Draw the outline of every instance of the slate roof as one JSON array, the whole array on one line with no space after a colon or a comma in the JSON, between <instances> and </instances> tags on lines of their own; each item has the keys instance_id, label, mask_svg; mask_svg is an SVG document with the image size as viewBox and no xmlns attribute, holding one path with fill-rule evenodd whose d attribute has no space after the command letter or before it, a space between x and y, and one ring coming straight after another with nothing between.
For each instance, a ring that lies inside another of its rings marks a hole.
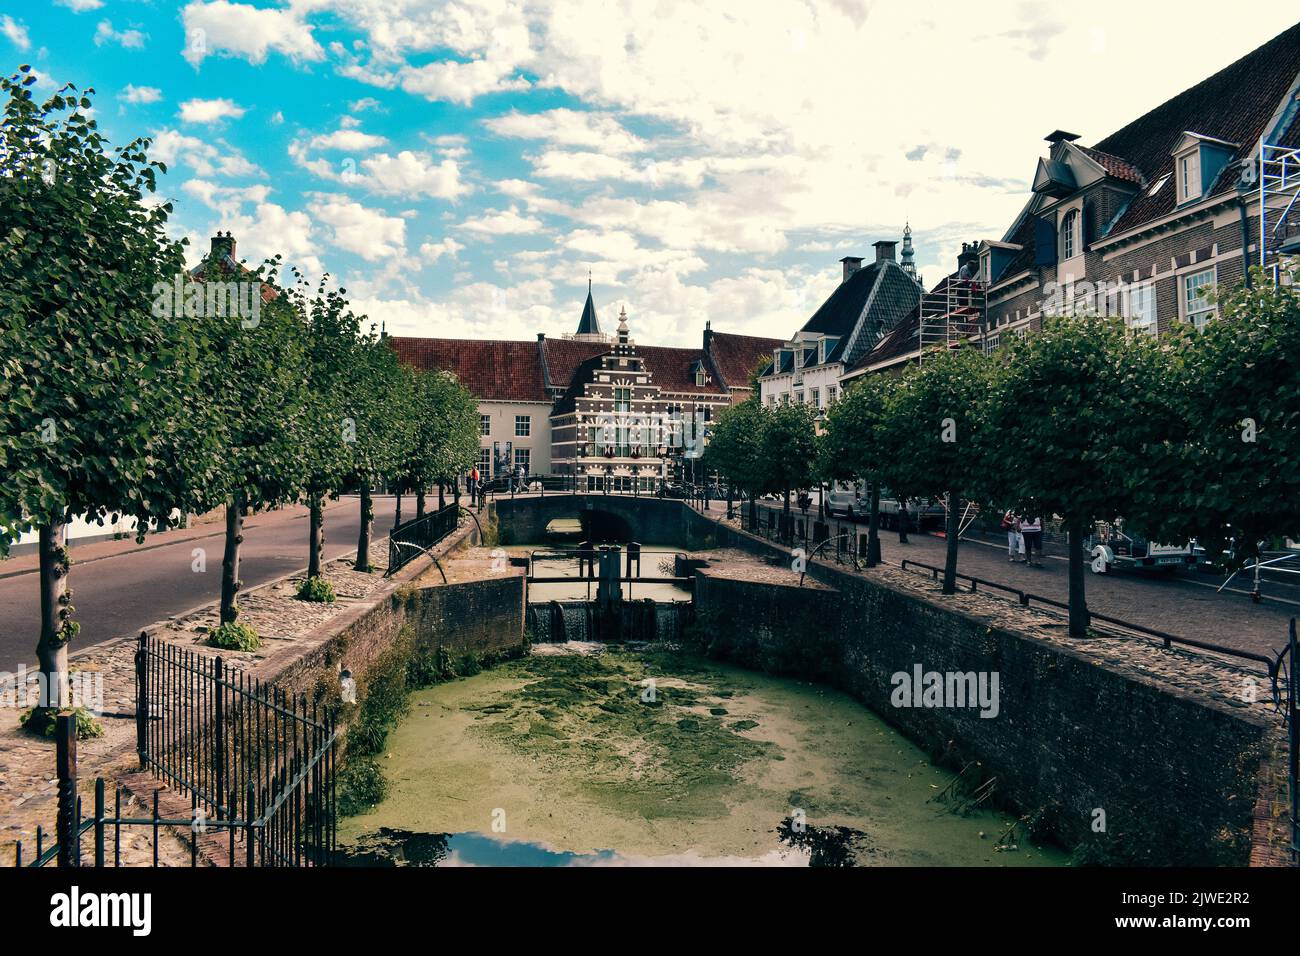
<instances>
[{"instance_id":1,"label":"slate roof","mask_svg":"<svg viewBox=\"0 0 1300 956\"><path fill-rule=\"evenodd\" d=\"M1265 128L1300 72L1300 23L1207 79L1185 91L1095 144L1093 152L1117 158L1141 171L1149 184L1174 171L1172 150L1185 130L1241 145L1232 159L1241 159L1252 155ZM1152 196L1140 192L1110 231L1116 235L1174 212L1177 190L1163 187ZM1234 188L1236 175L1231 161L1205 195L1212 196ZM1300 125L1293 122L1286 138L1294 139Z\"/></svg>"},{"instance_id":2,"label":"slate roof","mask_svg":"<svg viewBox=\"0 0 1300 956\"><path fill-rule=\"evenodd\" d=\"M402 362L422 370L438 369L451 372L479 400L549 402L551 397L544 384L539 343L534 341L472 340L396 337L386 339Z\"/></svg>"},{"instance_id":3,"label":"slate roof","mask_svg":"<svg viewBox=\"0 0 1300 956\"><path fill-rule=\"evenodd\" d=\"M860 269L838 285L830 295L802 327L802 331L845 337L851 334L885 263L878 261Z\"/></svg>"},{"instance_id":4,"label":"slate roof","mask_svg":"<svg viewBox=\"0 0 1300 956\"><path fill-rule=\"evenodd\" d=\"M589 281L589 290L576 334L600 334L600 328L592 296L591 287Z\"/></svg>"},{"instance_id":5,"label":"slate roof","mask_svg":"<svg viewBox=\"0 0 1300 956\"><path fill-rule=\"evenodd\" d=\"M550 388L560 390L567 388L579 366L588 359L611 351L612 347L608 342L589 342L566 339L552 339L548 338L543 340L544 357Z\"/></svg>"}]
</instances>

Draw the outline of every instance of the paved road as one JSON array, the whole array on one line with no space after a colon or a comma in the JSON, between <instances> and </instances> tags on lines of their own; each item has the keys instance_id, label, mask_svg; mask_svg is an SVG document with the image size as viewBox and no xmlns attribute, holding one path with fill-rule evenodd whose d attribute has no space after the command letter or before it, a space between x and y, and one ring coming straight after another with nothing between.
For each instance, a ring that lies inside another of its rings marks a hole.
<instances>
[{"instance_id":1,"label":"paved road","mask_svg":"<svg viewBox=\"0 0 1300 956\"><path fill-rule=\"evenodd\" d=\"M1089 607L1097 612L1176 635L1261 653L1275 653L1286 644L1289 618L1300 615L1300 589L1275 583L1267 585L1264 593L1285 599L1254 604L1246 594L1216 593L1214 587L1223 581L1220 577L1194 572L1171 575L1148 572L1117 572L1105 576L1086 573L1085 587ZM963 539L959 552L958 571L1059 601L1068 599L1067 558L1047 554L1041 567L1008 563L1005 547ZM946 540L929 535L911 533L909 545L899 544L896 532L882 531L882 558L894 565L908 558L938 567L944 564ZM836 519L834 524L848 529L851 523ZM858 524L855 530L865 534L865 524Z\"/></svg>"},{"instance_id":2,"label":"paved road","mask_svg":"<svg viewBox=\"0 0 1300 956\"><path fill-rule=\"evenodd\" d=\"M73 567L70 577L76 619L82 626L72 650L83 649L120 635L135 633L148 624L219 599L224 525L218 524L174 531L148 538L142 547L131 541L103 542L72 546ZM241 577L247 589L307 566L307 508L296 507L254 516L246 524L241 560ZM13 671L20 664L35 665L34 649L39 630L39 598L36 573L26 570L34 562L18 558L0 564L0 670ZM356 497L344 497L336 502L327 502L325 521L325 557L329 560L355 550L359 525L359 506ZM375 499L375 534L384 535L392 523L394 503L390 496ZM192 570L194 548L206 550L206 572L198 573Z\"/></svg>"}]
</instances>

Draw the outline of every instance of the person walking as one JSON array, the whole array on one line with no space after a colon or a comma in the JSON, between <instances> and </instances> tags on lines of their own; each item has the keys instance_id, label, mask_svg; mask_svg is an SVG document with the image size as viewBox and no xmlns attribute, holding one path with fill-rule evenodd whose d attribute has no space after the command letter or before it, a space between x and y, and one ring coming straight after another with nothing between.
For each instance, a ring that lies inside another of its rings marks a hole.
<instances>
[{"instance_id":1,"label":"person walking","mask_svg":"<svg viewBox=\"0 0 1300 956\"><path fill-rule=\"evenodd\" d=\"M1025 541L1021 529L1020 519L1012 511L1008 510L1002 516L1001 526L1007 535L1008 561L1015 564L1018 560L1023 561L1025 553Z\"/></svg>"},{"instance_id":2,"label":"person walking","mask_svg":"<svg viewBox=\"0 0 1300 956\"><path fill-rule=\"evenodd\" d=\"M468 478L468 493L471 500L474 500L477 486L479 481L479 471L475 465L471 471Z\"/></svg>"},{"instance_id":3,"label":"person walking","mask_svg":"<svg viewBox=\"0 0 1300 956\"><path fill-rule=\"evenodd\" d=\"M1042 555L1042 522L1040 517L1031 517L1020 522L1020 531L1024 540L1023 551L1025 555L1025 563L1032 565L1041 565ZM1036 551L1038 555L1038 560L1033 559Z\"/></svg>"}]
</instances>

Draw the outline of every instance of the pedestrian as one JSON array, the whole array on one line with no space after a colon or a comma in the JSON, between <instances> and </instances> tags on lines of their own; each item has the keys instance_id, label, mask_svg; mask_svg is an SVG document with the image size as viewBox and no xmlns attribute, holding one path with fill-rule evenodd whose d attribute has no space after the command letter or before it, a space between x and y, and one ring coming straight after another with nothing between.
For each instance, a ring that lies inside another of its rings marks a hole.
<instances>
[{"instance_id":1,"label":"pedestrian","mask_svg":"<svg viewBox=\"0 0 1300 956\"><path fill-rule=\"evenodd\" d=\"M472 501L475 497L476 490L479 480L479 471L475 465L470 472L468 483L468 490L469 496Z\"/></svg>"},{"instance_id":2,"label":"pedestrian","mask_svg":"<svg viewBox=\"0 0 1300 956\"><path fill-rule=\"evenodd\" d=\"M1033 517L1028 519L1022 519L1020 523L1020 531L1024 540L1025 563L1033 565L1041 565L1042 553L1042 522L1040 517ZM1034 560L1035 550L1038 555L1038 561Z\"/></svg>"},{"instance_id":3,"label":"pedestrian","mask_svg":"<svg viewBox=\"0 0 1300 956\"><path fill-rule=\"evenodd\" d=\"M1025 541L1020 526L1020 520L1012 511L1008 510L1002 516L1001 526L1007 535L1008 561L1015 564L1018 560L1024 560L1025 548Z\"/></svg>"}]
</instances>

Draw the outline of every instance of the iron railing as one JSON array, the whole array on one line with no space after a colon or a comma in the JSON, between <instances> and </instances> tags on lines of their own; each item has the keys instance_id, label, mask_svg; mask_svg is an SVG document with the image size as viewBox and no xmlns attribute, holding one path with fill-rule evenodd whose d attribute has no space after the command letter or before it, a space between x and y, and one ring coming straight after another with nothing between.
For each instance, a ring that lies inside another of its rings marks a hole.
<instances>
[{"instance_id":1,"label":"iron railing","mask_svg":"<svg viewBox=\"0 0 1300 956\"><path fill-rule=\"evenodd\" d=\"M391 575L415 558L431 549L453 532L457 527L461 509L459 505L451 504L438 510L412 520L395 528L389 535L389 553L387 574Z\"/></svg>"},{"instance_id":2,"label":"iron railing","mask_svg":"<svg viewBox=\"0 0 1300 956\"><path fill-rule=\"evenodd\" d=\"M336 818L335 778L337 733L334 716L301 696L293 696L242 671L227 669L221 657L208 657L141 634L136 655L137 747L140 764L172 788L189 795L208 826L243 826L252 838L260 866L321 865L334 847Z\"/></svg>"}]
</instances>

